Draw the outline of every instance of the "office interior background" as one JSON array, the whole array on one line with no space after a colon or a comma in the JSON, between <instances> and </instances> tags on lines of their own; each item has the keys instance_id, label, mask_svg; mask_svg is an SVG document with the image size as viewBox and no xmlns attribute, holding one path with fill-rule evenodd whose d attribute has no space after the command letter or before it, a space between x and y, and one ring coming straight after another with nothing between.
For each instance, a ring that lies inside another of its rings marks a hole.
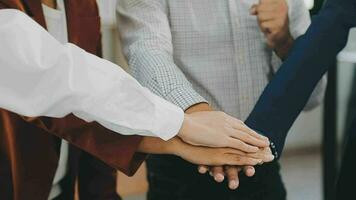
<instances>
[{"instance_id":1,"label":"office interior background","mask_svg":"<svg viewBox=\"0 0 356 200\"><path fill-rule=\"evenodd\" d=\"M356 67L356 31L354 30L350 36L349 43L343 52L341 52L335 64L335 69L330 72L329 77L329 84L325 103L317 108L309 112L305 112L301 114L291 130L287 140L286 149L281 160L283 178L287 187L289 200L315 200L328 199L323 189L328 187L326 184L331 182L336 171L334 168L337 167L339 155L342 151L343 134L345 130L351 95L352 94L351 87L354 83ZM115 5L117 0L107 0L98 2L102 19L103 49L105 58L114 62L126 69L128 67L122 54L118 34L116 30L117 26L115 18ZM121 173L118 178L118 190L125 200L144 200L147 187L144 165L134 177L129 178ZM318 0L304 0L307 6L311 9L311 13L316 12L322 1ZM335 149L337 150L335 155L322 156ZM325 141L325 134L330 135ZM324 167L327 162L327 168Z\"/></svg>"}]
</instances>

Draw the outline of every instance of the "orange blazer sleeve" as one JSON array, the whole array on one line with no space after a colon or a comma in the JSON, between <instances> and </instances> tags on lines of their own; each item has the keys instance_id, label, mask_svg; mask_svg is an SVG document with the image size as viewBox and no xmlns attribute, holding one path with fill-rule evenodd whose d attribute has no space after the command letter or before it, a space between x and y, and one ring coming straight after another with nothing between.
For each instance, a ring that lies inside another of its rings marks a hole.
<instances>
[{"instance_id":1,"label":"orange blazer sleeve","mask_svg":"<svg viewBox=\"0 0 356 200\"><path fill-rule=\"evenodd\" d=\"M60 119L45 117L31 118L23 117L27 122L35 124L38 127L46 131L66 140L73 145L87 152L101 160L112 167L119 170L128 175L131 176L135 173L146 157L146 154L136 152L138 146L142 140L142 136L124 136L107 129L95 122L88 123L80 119L73 115L69 115Z\"/></svg>"}]
</instances>

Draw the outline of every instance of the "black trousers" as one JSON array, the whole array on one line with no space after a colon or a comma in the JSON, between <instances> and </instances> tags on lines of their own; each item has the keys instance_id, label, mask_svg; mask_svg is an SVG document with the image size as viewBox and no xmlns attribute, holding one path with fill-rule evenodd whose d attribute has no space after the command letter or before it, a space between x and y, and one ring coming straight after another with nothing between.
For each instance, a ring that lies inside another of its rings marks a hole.
<instances>
[{"instance_id":1,"label":"black trousers","mask_svg":"<svg viewBox=\"0 0 356 200\"><path fill-rule=\"evenodd\" d=\"M229 189L226 180L222 183L216 183L210 175L202 175L198 173L197 166L189 163L181 159L174 156L156 156L158 155L149 157L147 162L149 189L147 200L286 200L286 191L279 172L280 168L278 162L273 162L256 167L256 175L250 178L240 174L240 187L236 190L233 191Z\"/></svg>"}]
</instances>

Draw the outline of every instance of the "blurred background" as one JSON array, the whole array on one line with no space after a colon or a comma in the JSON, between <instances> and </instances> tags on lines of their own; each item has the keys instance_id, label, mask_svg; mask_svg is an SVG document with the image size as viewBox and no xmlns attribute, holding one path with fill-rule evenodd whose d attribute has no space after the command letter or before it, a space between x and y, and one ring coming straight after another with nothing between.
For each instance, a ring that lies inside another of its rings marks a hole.
<instances>
[{"instance_id":1,"label":"blurred background","mask_svg":"<svg viewBox=\"0 0 356 200\"><path fill-rule=\"evenodd\" d=\"M288 192L288 200L316 200L327 199L333 194L328 194L328 189L332 184L336 177L339 155L342 150L343 134L351 111L350 110L353 106L350 100L355 93L351 89L352 85L356 86L354 78L356 68L354 63L356 63L356 30L351 33L348 45L335 62L335 68L328 73L329 78L328 89L324 104L310 112L305 112L301 114L291 130L288 138L285 151L281 159L282 173ZM122 54L118 35L116 31L117 26L115 18L115 8L116 0L106 0L104 1L98 1L102 19L103 49L105 58L114 62L127 69L127 64ZM125 200L144 200L147 187L145 168L143 165L138 173L133 177L129 178L121 173L118 178L118 190ZM322 4L322 0L304 0L313 15L316 13Z\"/></svg>"}]
</instances>

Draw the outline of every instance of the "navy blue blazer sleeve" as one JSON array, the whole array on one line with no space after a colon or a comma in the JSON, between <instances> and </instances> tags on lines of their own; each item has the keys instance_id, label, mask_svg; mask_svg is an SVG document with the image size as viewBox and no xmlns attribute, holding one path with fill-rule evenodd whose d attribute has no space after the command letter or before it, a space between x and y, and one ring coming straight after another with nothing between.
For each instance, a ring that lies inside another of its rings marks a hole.
<instances>
[{"instance_id":1,"label":"navy blue blazer sleeve","mask_svg":"<svg viewBox=\"0 0 356 200\"><path fill-rule=\"evenodd\" d=\"M272 80L267 86L263 92L253 110L246 121L247 125L265 135L275 144L278 155L280 155L282 151L288 131L307 102L314 88L318 82L327 71L328 67L332 65L338 52L340 52L346 44L350 28L356 23L356 17L355 0L329 0L326 5L317 16L313 18L311 25L305 34L296 40L290 54Z\"/></svg>"}]
</instances>

